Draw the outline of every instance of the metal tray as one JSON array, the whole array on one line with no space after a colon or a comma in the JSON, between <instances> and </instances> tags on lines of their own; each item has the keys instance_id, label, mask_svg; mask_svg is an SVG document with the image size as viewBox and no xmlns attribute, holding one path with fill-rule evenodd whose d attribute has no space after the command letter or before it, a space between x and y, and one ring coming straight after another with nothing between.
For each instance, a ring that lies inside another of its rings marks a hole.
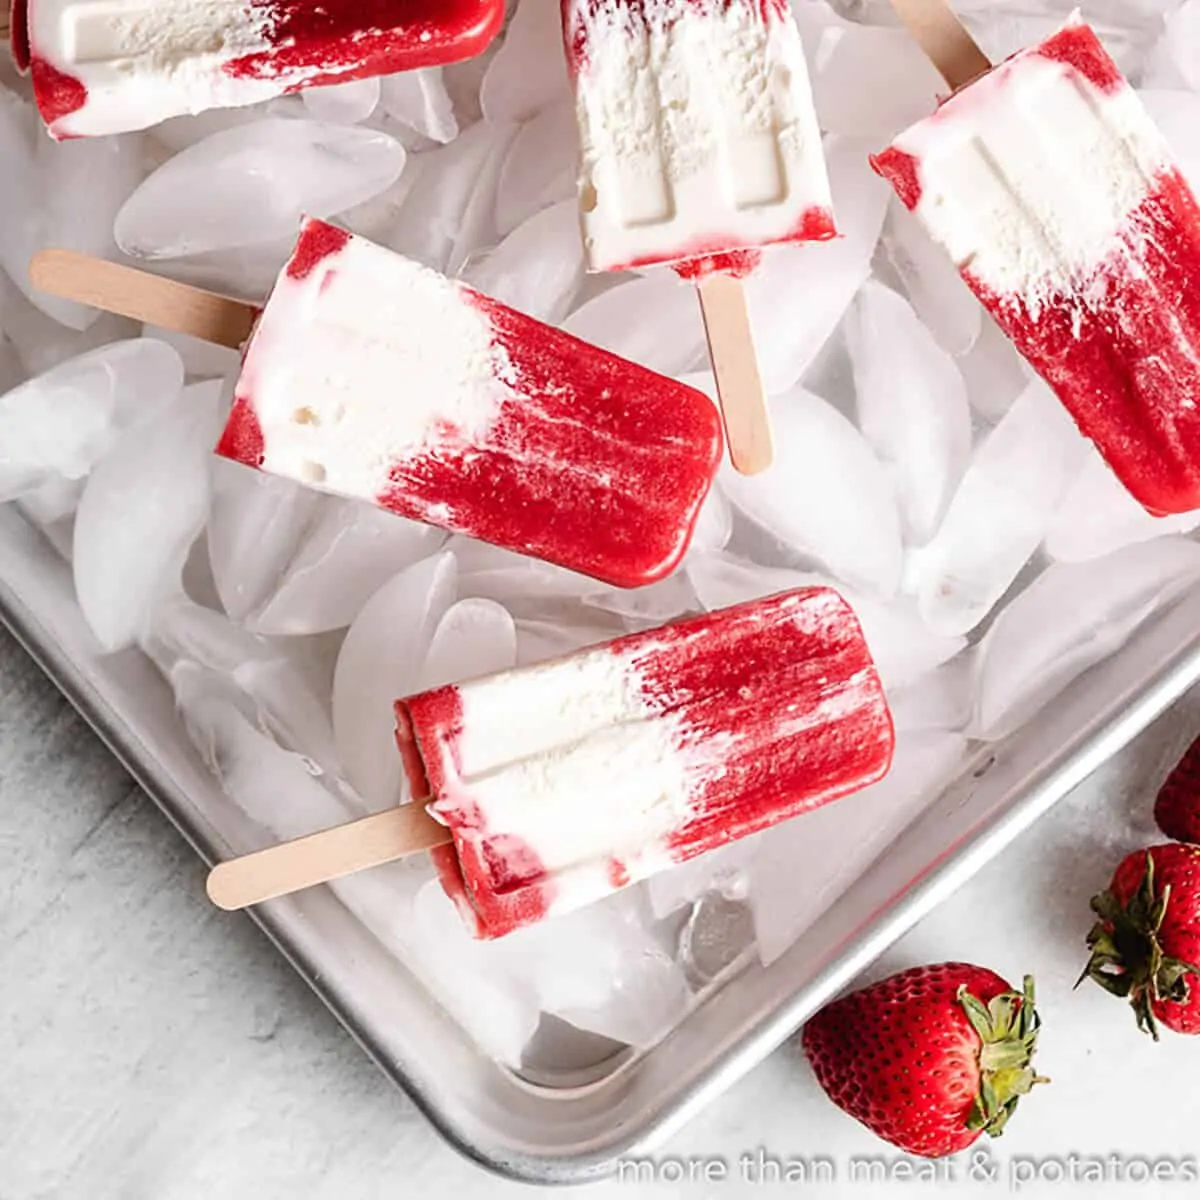
<instances>
[{"instance_id":1,"label":"metal tray","mask_svg":"<svg viewBox=\"0 0 1200 1200\"><path fill-rule=\"evenodd\" d=\"M485 1057L327 888L265 905L252 917L370 1055L458 1150L501 1175L541 1183L581 1182L611 1173L623 1156L646 1153L766 1056L814 1011L1200 678L1200 589L1193 589L1178 605L1142 628L1116 656L1085 674L1024 731L978 751L966 769L784 956L766 969L752 963L690 1014L664 1041L587 1085L553 1089L530 1083ZM12 505L0 507L0 620L11 629L204 859L211 864L245 842L239 816L191 749L164 681L138 651L100 659L75 602L69 569Z\"/></svg>"}]
</instances>

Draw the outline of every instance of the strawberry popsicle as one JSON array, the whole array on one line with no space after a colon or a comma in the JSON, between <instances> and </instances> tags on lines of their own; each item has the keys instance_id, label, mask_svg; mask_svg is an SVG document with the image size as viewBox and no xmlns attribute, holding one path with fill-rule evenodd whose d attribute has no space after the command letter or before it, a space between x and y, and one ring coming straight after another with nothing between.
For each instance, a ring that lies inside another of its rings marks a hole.
<instances>
[{"instance_id":1,"label":"strawberry popsicle","mask_svg":"<svg viewBox=\"0 0 1200 1200\"><path fill-rule=\"evenodd\" d=\"M252 104L302 88L458 61L480 53L499 31L504 12L503 0L324 0L59 0L16 0L11 33L17 66L31 68L36 102L53 137L93 136L146 128L169 117L215 108Z\"/></svg>"},{"instance_id":2,"label":"strawberry popsicle","mask_svg":"<svg viewBox=\"0 0 1200 1200\"><path fill-rule=\"evenodd\" d=\"M586 261L592 272L670 263L680 275L696 280L732 464L744 475L768 468L773 454L765 397L741 278L755 268L767 243L827 239L835 236L829 185L803 50L787 0L562 0L564 38L573 86L581 152L579 195Z\"/></svg>"},{"instance_id":3,"label":"strawberry popsicle","mask_svg":"<svg viewBox=\"0 0 1200 1200\"><path fill-rule=\"evenodd\" d=\"M397 703L398 740L414 795L432 797L428 812L449 828L454 843L432 850L443 884L478 937L493 937L596 900L633 881L829 802L881 778L890 766L894 733L883 691L854 613L835 591L816 587L785 593L619 640L558 660L423 693Z\"/></svg>"},{"instance_id":4,"label":"strawberry popsicle","mask_svg":"<svg viewBox=\"0 0 1200 1200\"><path fill-rule=\"evenodd\" d=\"M394 512L544 559L622 587L643 585L669 574L682 557L722 453L718 414L706 396L536 321L410 260L321 221L309 220L279 277L247 348L230 419L217 451L227 457L337 494L368 500Z\"/></svg>"},{"instance_id":5,"label":"strawberry popsicle","mask_svg":"<svg viewBox=\"0 0 1200 1200\"><path fill-rule=\"evenodd\" d=\"M575 93L581 148L580 196L588 266L593 270L612 271L658 263L674 263L687 275L718 268L744 273L757 259L757 248L772 242L831 238L835 235L829 187L803 50L787 0L563 0L564 33Z\"/></svg>"},{"instance_id":6,"label":"strawberry popsicle","mask_svg":"<svg viewBox=\"0 0 1200 1200\"><path fill-rule=\"evenodd\" d=\"M1043 376L1131 494L1155 516L1200 508L1200 210L1164 139L1091 28L1075 17L1062 30L962 87L931 116L910 128L872 162L960 269L965 280L1035 369Z\"/></svg>"}]
</instances>

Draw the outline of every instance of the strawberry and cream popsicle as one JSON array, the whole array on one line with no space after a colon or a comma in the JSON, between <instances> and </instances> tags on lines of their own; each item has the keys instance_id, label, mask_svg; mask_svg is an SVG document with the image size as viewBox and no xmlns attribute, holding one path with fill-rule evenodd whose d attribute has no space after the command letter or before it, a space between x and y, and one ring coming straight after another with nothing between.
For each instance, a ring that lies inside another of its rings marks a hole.
<instances>
[{"instance_id":1,"label":"strawberry and cream popsicle","mask_svg":"<svg viewBox=\"0 0 1200 1200\"><path fill-rule=\"evenodd\" d=\"M1130 493L1155 516L1200 508L1200 207L1161 134L1091 28L1075 17L1061 31L991 70L950 97L933 115L908 129L872 162L958 266L965 280L1031 365L1042 375Z\"/></svg>"},{"instance_id":2,"label":"strawberry and cream popsicle","mask_svg":"<svg viewBox=\"0 0 1200 1200\"><path fill-rule=\"evenodd\" d=\"M687 276L717 269L743 274L757 262L759 247L773 242L829 239L835 235L830 191L804 54L787 0L563 0L563 24L581 144L580 200L587 261L591 271L611 271L669 262Z\"/></svg>"},{"instance_id":3,"label":"strawberry and cream popsicle","mask_svg":"<svg viewBox=\"0 0 1200 1200\"><path fill-rule=\"evenodd\" d=\"M422 693L397 703L398 741L414 796L429 796L428 811L451 831L452 843L432 850L444 886L476 936L490 938L597 900L630 883L833 800L878 780L890 767L894 738L889 708L857 619L842 597L828 588L788 592L581 651L573 656Z\"/></svg>"},{"instance_id":4,"label":"strawberry and cream popsicle","mask_svg":"<svg viewBox=\"0 0 1200 1200\"><path fill-rule=\"evenodd\" d=\"M640 586L670 574L684 553L723 451L719 417L707 396L541 323L408 259L321 221L308 220L248 343L232 410L217 453L254 467L561 565L619 586Z\"/></svg>"},{"instance_id":5,"label":"strawberry and cream popsicle","mask_svg":"<svg viewBox=\"0 0 1200 1200\"><path fill-rule=\"evenodd\" d=\"M502 0L211 0L15 0L11 25L12 48L18 68L30 68L38 109L55 138L101 135L142 129L174 116L213 108L249 105L303 88L459 61L481 52L498 33L505 13Z\"/></svg>"}]
</instances>

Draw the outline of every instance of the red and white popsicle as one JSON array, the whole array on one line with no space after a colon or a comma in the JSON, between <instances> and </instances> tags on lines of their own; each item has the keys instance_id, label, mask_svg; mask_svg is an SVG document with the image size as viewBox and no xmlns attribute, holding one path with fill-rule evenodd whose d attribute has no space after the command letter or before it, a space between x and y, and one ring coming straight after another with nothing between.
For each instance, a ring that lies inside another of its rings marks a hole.
<instances>
[{"instance_id":1,"label":"red and white popsicle","mask_svg":"<svg viewBox=\"0 0 1200 1200\"><path fill-rule=\"evenodd\" d=\"M579 195L587 264L595 272L667 263L698 284L733 463L745 473L756 473L771 462L770 431L740 279L755 267L765 244L835 237L830 189L804 54L788 0L563 0L564 35L574 92L581 153Z\"/></svg>"},{"instance_id":2,"label":"red and white popsicle","mask_svg":"<svg viewBox=\"0 0 1200 1200\"><path fill-rule=\"evenodd\" d=\"M706 395L545 325L432 270L324 222L308 221L264 308L75 252L57 249L37 254L29 272L34 285L50 293L245 351L234 404L217 452L237 462L570 568L616 586L635 587L661 580L681 561L723 452L719 416Z\"/></svg>"},{"instance_id":3,"label":"red and white popsicle","mask_svg":"<svg viewBox=\"0 0 1200 1200\"><path fill-rule=\"evenodd\" d=\"M792 591L612 642L553 661L429 691L397 702L398 741L414 794L428 797L427 806L410 805L220 865L210 877L209 894L223 908L243 907L432 846L442 883L475 936L491 938L597 900L630 883L834 800L880 779L890 767L895 735L882 687L855 615L836 591L814 588Z\"/></svg>"},{"instance_id":4,"label":"red and white popsicle","mask_svg":"<svg viewBox=\"0 0 1200 1200\"><path fill-rule=\"evenodd\" d=\"M54 137L96 136L145 128L170 117L214 108L249 105L302 88L454 62L479 54L499 31L505 13L501 0L186 0L13 0L10 37L17 66L30 69L38 109Z\"/></svg>"},{"instance_id":5,"label":"red and white popsicle","mask_svg":"<svg viewBox=\"0 0 1200 1200\"><path fill-rule=\"evenodd\" d=\"M530 318L406 258L323 222L309 220L272 292L246 350L234 406L217 452L254 467L549 561L622 587L643 585L668 575L682 558L723 450L719 419L707 396Z\"/></svg>"},{"instance_id":6,"label":"red and white popsicle","mask_svg":"<svg viewBox=\"0 0 1200 1200\"><path fill-rule=\"evenodd\" d=\"M957 265L967 283L1034 368L1043 376L1131 494L1156 516L1200 508L1200 208L1165 140L1091 28L1075 16L1059 32L993 68L964 56L966 79L942 67L951 84L964 84L932 115L904 132L872 162ZM943 8L939 0L893 0L904 16L933 19Z\"/></svg>"}]
</instances>

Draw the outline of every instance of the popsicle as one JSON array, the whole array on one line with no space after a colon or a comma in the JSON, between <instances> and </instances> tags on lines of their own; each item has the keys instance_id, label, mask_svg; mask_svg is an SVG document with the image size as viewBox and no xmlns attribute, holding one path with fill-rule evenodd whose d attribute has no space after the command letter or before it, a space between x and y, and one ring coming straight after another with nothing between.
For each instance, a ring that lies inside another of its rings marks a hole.
<instances>
[{"instance_id":1,"label":"popsicle","mask_svg":"<svg viewBox=\"0 0 1200 1200\"><path fill-rule=\"evenodd\" d=\"M806 587L628 637L560 659L425 692L397 702L397 739L413 793L428 799L223 864L210 877L209 894L220 907L240 908L431 846L443 885L474 935L489 939L597 900L639 879L834 800L880 779L890 767L894 738L890 712L857 619L845 601L831 589Z\"/></svg>"},{"instance_id":2,"label":"popsicle","mask_svg":"<svg viewBox=\"0 0 1200 1200\"><path fill-rule=\"evenodd\" d=\"M748 474L763 469L771 460L770 431L740 279L756 266L762 246L778 242L820 240L835 237L830 191L804 54L787 0L563 0L563 25L581 145L579 196L588 269L605 272L665 263L698 283L733 464Z\"/></svg>"},{"instance_id":3,"label":"popsicle","mask_svg":"<svg viewBox=\"0 0 1200 1200\"><path fill-rule=\"evenodd\" d=\"M871 161L954 261L968 284L1032 366L1044 377L1128 491L1154 516L1200 508L1200 209L1168 146L1093 30L1076 15L1057 33L995 67L966 51L945 75L958 89L933 115L908 129ZM898 9L919 15L946 11L936 0L896 0Z\"/></svg>"},{"instance_id":4,"label":"popsicle","mask_svg":"<svg viewBox=\"0 0 1200 1200\"><path fill-rule=\"evenodd\" d=\"M371 501L391 511L556 563L619 586L640 586L668 575L681 559L723 451L718 414L706 396L525 316L457 282L329 224L309 219L262 313L245 353L232 411L217 452L227 457L337 494Z\"/></svg>"},{"instance_id":5,"label":"popsicle","mask_svg":"<svg viewBox=\"0 0 1200 1200\"><path fill-rule=\"evenodd\" d=\"M30 68L38 109L55 138L101 135L143 129L170 117L218 107L246 106L307 87L459 61L481 52L498 32L505 14L502 0L181 0L15 0L11 24L12 52L19 68Z\"/></svg>"}]
</instances>

